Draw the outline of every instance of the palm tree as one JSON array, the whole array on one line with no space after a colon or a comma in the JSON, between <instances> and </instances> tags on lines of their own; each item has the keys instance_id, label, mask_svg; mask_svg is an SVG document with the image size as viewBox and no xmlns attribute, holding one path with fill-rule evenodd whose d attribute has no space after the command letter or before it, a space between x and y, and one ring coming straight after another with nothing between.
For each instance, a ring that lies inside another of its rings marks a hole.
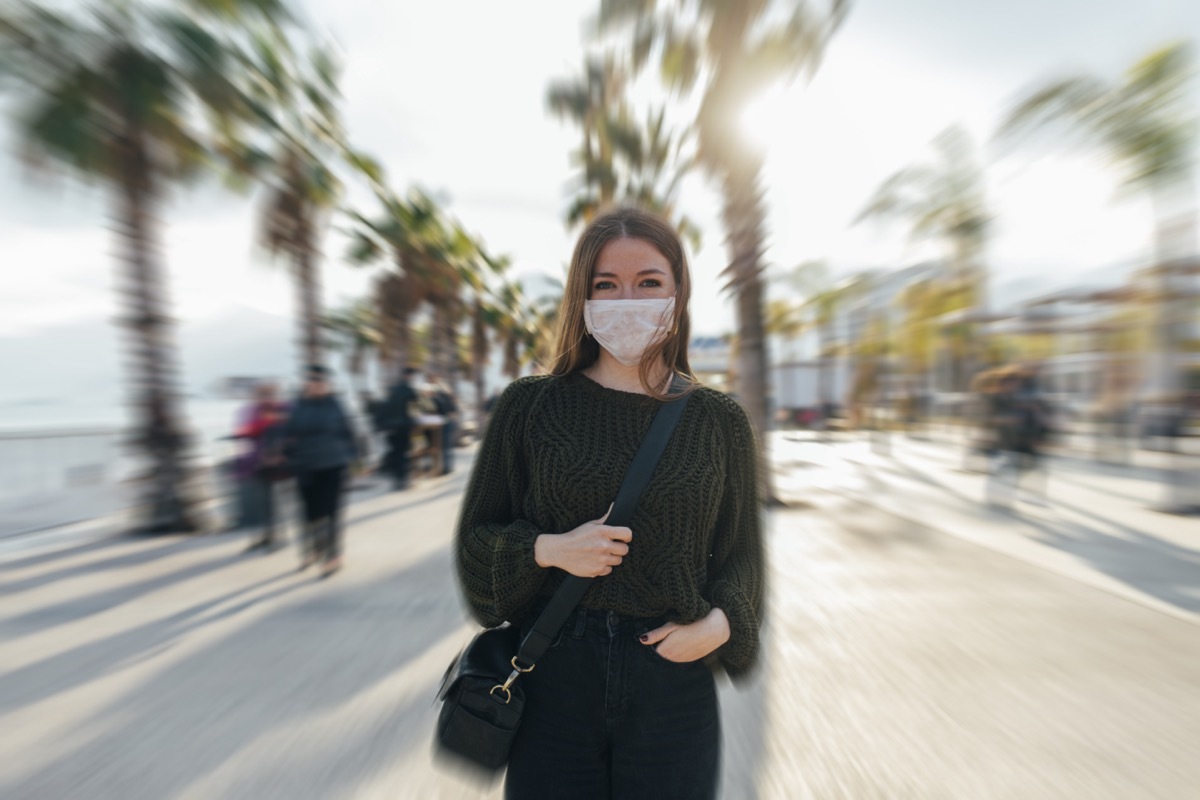
<instances>
[{"instance_id":1,"label":"palm tree","mask_svg":"<svg viewBox=\"0 0 1200 800\"><path fill-rule=\"evenodd\" d=\"M486 391L485 368L490 363L491 343L488 330L497 328L499 313L489 285L489 276L503 276L512 262L506 257L492 257L481 244L477 244L474 263L465 268L462 275L464 283L470 288L472 295L470 313L470 331L460 352L465 350L466 357L462 359L470 371L475 392L476 406L476 419L481 423L485 416Z\"/></svg>"},{"instance_id":2,"label":"palm tree","mask_svg":"<svg viewBox=\"0 0 1200 800\"><path fill-rule=\"evenodd\" d=\"M428 241L426 252L428 273L432 276L430 298L433 309L433 323L431 345L431 366L438 375L450 377L456 372L459 361L457 357L458 328L467 316L468 306L462 294L463 288L479 277L477 272L479 245L457 222L444 222L439 219L435 238Z\"/></svg>"},{"instance_id":3,"label":"palm tree","mask_svg":"<svg viewBox=\"0 0 1200 800\"><path fill-rule=\"evenodd\" d=\"M322 320L322 327L335 335L334 347L346 351L347 373L350 377L354 393L358 395L365 391L364 381L368 354L379 347L383 339L378 320L377 306L369 300L361 300L349 306L326 315Z\"/></svg>"},{"instance_id":4,"label":"palm tree","mask_svg":"<svg viewBox=\"0 0 1200 800\"><path fill-rule=\"evenodd\" d=\"M671 221L681 237L688 241L694 251L700 250L702 237L700 230L687 216L677 211L677 202L680 183L695 164L694 155L685 152L690 144L690 132L676 133L666 125L666 109L661 107L648 111L644 124L638 124L631 115L622 124L623 133L618 139L622 161L627 164L622 197Z\"/></svg>"},{"instance_id":5,"label":"palm tree","mask_svg":"<svg viewBox=\"0 0 1200 800\"><path fill-rule=\"evenodd\" d=\"M925 278L908 285L900 294L897 302L903 312L896 343L897 353L908 374L907 385L914 396L919 396L932 386L931 376L943 346L948 350L951 363L958 363L968 359L973 347L969 326L963 325L945 327L938 322L970 302L963 287L956 283L949 283L931 278ZM993 340L989 344L990 350L979 351L982 367L990 366L995 360L993 351L1002 344Z\"/></svg>"},{"instance_id":6,"label":"palm tree","mask_svg":"<svg viewBox=\"0 0 1200 800\"><path fill-rule=\"evenodd\" d=\"M526 347L527 361L535 365L541 371L547 371L552 368L562 295L561 288L557 293L540 296L526 309Z\"/></svg>"},{"instance_id":7,"label":"palm tree","mask_svg":"<svg viewBox=\"0 0 1200 800\"><path fill-rule=\"evenodd\" d=\"M1190 46L1180 43L1164 47L1137 61L1121 80L1111 82L1085 74L1058 79L1029 92L1010 112L996 136L1007 143L1037 131L1054 131L1066 141L1096 147L1123 173L1123 188L1148 194L1154 214L1154 270L1159 308L1155 330L1160 357L1152 383L1156 390L1170 395L1180 388L1176 354L1181 336L1180 296L1188 294L1191 287L1172 280L1180 262L1196 256L1192 162L1195 137Z\"/></svg>"},{"instance_id":8,"label":"palm tree","mask_svg":"<svg viewBox=\"0 0 1200 800\"><path fill-rule=\"evenodd\" d=\"M379 323L381 340L378 352L380 367L386 381L390 382L397 376L402 368L416 360L413 344L412 317L423 301L419 284L408 275L391 269L379 275L375 280L373 301ZM355 254L351 254L352 262Z\"/></svg>"},{"instance_id":9,"label":"palm tree","mask_svg":"<svg viewBox=\"0 0 1200 800\"><path fill-rule=\"evenodd\" d=\"M524 354L531 336L528 331L529 325L526 320L528 313L528 304L519 285L510 281L505 281L496 292L495 316L493 324L501 341L503 356L502 372L510 380L515 380L520 374Z\"/></svg>"},{"instance_id":10,"label":"palm tree","mask_svg":"<svg viewBox=\"0 0 1200 800\"><path fill-rule=\"evenodd\" d=\"M388 379L394 378L411 359L413 316L438 289L431 253L442 233L439 212L428 197L416 191L408 202L382 190L377 192L385 211L378 219L371 219L356 211L348 212L355 224L350 232L352 238L347 257L351 263L361 265L372 264L385 257L390 260L390 268L376 283L376 293L383 336L381 351Z\"/></svg>"},{"instance_id":11,"label":"palm tree","mask_svg":"<svg viewBox=\"0 0 1200 800\"><path fill-rule=\"evenodd\" d=\"M633 68L641 69L657 47L663 74L673 87L688 92L702 75L707 77L696 118L697 160L721 189L723 223L727 236L730 262L724 273L735 299L739 360L737 391L760 438L768 430L767 360L763 326L763 263L766 215L760 186L764 157L746 147L738 128L741 111L763 86L804 69L814 71L829 40L840 24L848 7L846 0L832 0L827 14L816 16L807 3L784 4L760 0L688 0L663 9L653 0L600 0L600 31L632 28ZM774 499L769 470L762 470L768 499Z\"/></svg>"},{"instance_id":12,"label":"palm tree","mask_svg":"<svg viewBox=\"0 0 1200 800\"><path fill-rule=\"evenodd\" d=\"M560 118L572 121L581 128L583 139L579 150L575 155L583 171L579 193L566 214L568 226L590 222L599 209L612 204L617 197L618 181L614 157L614 138L617 127L617 117L625 108L624 94L626 78L610 54L602 58L592 57L587 59L582 79L559 80L551 84L547 91L546 100L548 109Z\"/></svg>"},{"instance_id":13,"label":"palm tree","mask_svg":"<svg viewBox=\"0 0 1200 800\"><path fill-rule=\"evenodd\" d=\"M767 303L767 314L764 327L767 334L791 340L802 334L807 328L806 321L803 316L802 307L784 299L773 299Z\"/></svg>"},{"instance_id":14,"label":"palm tree","mask_svg":"<svg viewBox=\"0 0 1200 800\"><path fill-rule=\"evenodd\" d=\"M932 144L934 158L932 163L914 165L901 170L890 177L881 185L855 221L859 222L871 218L898 218L907 222L912 239L932 238L946 247L946 258L951 267L952 277L949 283L958 288L952 293L961 299L963 305L944 308L947 313L970 308L976 321L985 320L988 311L986 271L982 260L991 218L986 208L983 174L968 133L957 127L951 127L939 135ZM970 374L976 370L981 359L967 354L967 361L975 361L959 372ZM977 341L967 324L967 339Z\"/></svg>"},{"instance_id":15,"label":"palm tree","mask_svg":"<svg viewBox=\"0 0 1200 800\"><path fill-rule=\"evenodd\" d=\"M249 112L229 78L237 68L222 37L235 22L249 15L284 16L275 0L197 0L191 4L207 16L190 16L123 1L66 16L26 2L0 12L0 72L21 103L16 123L29 159L57 164L105 184L112 192L112 213L119 242L123 313L131 349L131 396L140 413L134 440L149 458L154 479L145 504L150 516L140 524L148 531L197 531L196 500L188 494L184 455L187 447L165 273L159 250L161 231L154 211L173 185L198 175L212 148Z\"/></svg>"},{"instance_id":16,"label":"palm tree","mask_svg":"<svg viewBox=\"0 0 1200 800\"><path fill-rule=\"evenodd\" d=\"M494 312L482 293L477 292L473 300L471 315L471 326L467 345L469 352L469 359L476 402L476 418L480 423L480 429L486 416L485 410L487 391L485 369L491 362L491 340L489 334L489 319Z\"/></svg>"},{"instance_id":17,"label":"palm tree","mask_svg":"<svg viewBox=\"0 0 1200 800\"><path fill-rule=\"evenodd\" d=\"M266 149L240 144L233 155L244 170L258 175L268 190L261 223L261 241L268 253L288 258L297 289L301 371L324 360L320 331L322 319L320 274L321 236L329 212L337 203L343 188L331 165L335 159L349 157L336 107L338 95L338 68L329 49L315 49L303 56L278 26L273 26L250 41L249 52L243 59L246 94L270 140Z\"/></svg>"},{"instance_id":18,"label":"palm tree","mask_svg":"<svg viewBox=\"0 0 1200 800\"><path fill-rule=\"evenodd\" d=\"M667 125L665 108L659 108L648 113L644 124L638 121L626 98L627 77L611 53L601 57L592 56L586 60L583 78L553 82L547 92L547 107L557 116L578 126L584 136L580 148L574 155L582 169L575 196L564 218L569 228L589 223L602 209L615 203L628 202L656 212L673 221L678 231L698 250L700 243L699 229L685 216L676 216L675 203L680 182L692 165L692 159L683 152L690 137L674 133Z\"/></svg>"}]
</instances>

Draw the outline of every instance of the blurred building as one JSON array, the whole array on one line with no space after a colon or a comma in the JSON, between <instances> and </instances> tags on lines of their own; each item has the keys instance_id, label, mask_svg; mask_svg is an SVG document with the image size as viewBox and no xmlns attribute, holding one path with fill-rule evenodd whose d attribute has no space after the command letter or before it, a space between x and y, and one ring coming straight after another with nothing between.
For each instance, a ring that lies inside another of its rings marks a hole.
<instances>
[{"instance_id":1,"label":"blurred building","mask_svg":"<svg viewBox=\"0 0 1200 800\"><path fill-rule=\"evenodd\" d=\"M848 404L856 381L867 371L872 371L884 397L914 394L931 396L952 384L952 364L938 350L934 367L914 383L913 376L905 374L899 359L884 343L894 338L902 328L906 311L897 300L908 287L923 281L935 281L948 276L948 267L940 262L925 262L901 269L873 268L856 273L841 282L831 318L822 325L812 321L799 336L791 337L772 336L770 341L772 410L776 418L802 417L826 403L832 404L834 413Z\"/></svg>"},{"instance_id":2,"label":"blurred building","mask_svg":"<svg viewBox=\"0 0 1200 800\"><path fill-rule=\"evenodd\" d=\"M1127 284L1099 290L1077 290L1060 292L1027 302L1016 316L991 331L992 335L1007 333L1046 338L1049 352L1039 359L1042 386L1078 414L1103 413L1149 403L1172 401L1187 393L1200 391L1200 317L1197 313L1196 265L1193 261L1165 279L1146 270L1135 275Z\"/></svg>"},{"instance_id":3,"label":"blurred building","mask_svg":"<svg viewBox=\"0 0 1200 800\"><path fill-rule=\"evenodd\" d=\"M690 340L688 356L693 372L702 383L723 392L730 391L729 378L730 374L732 351L729 340L725 337L699 336Z\"/></svg>"},{"instance_id":4,"label":"blurred building","mask_svg":"<svg viewBox=\"0 0 1200 800\"><path fill-rule=\"evenodd\" d=\"M1086 415L1169 401L1184 394L1200 392L1200 261L1184 259L1173 263L1168 274L1147 269L1134 274L1127 284L1104 288L1075 288L1023 301L993 314L970 306L930 318L933 343L930 364L915 370L903 355L913 312L901 301L907 289L925 281L935 285L952 278L948 265L936 261L899 269L865 269L844 281L831 318L822 325L809 318L799 336L772 336L770 344L772 408L777 419L794 417L827 401L837 409L851 404L853 398L881 405L916 399L935 412L951 413L964 407L972 374L1001 362L1037 363L1043 387L1072 412ZM963 331L969 332L964 355ZM957 334L957 354L950 339ZM1170 353L1164 350L1163 341L1170 341Z\"/></svg>"}]
</instances>

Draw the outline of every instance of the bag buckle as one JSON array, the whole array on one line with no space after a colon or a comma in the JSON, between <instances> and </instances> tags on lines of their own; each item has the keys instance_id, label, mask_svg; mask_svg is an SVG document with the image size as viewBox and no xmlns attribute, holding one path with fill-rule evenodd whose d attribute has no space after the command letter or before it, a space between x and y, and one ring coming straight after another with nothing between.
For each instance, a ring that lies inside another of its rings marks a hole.
<instances>
[{"instance_id":1,"label":"bag buckle","mask_svg":"<svg viewBox=\"0 0 1200 800\"><path fill-rule=\"evenodd\" d=\"M510 662L514 669L503 684L494 685L488 695L495 695L498 691L503 693L504 697L504 703L507 704L511 702L511 686L519 676L532 671L535 665L531 665L528 667L522 667L517 660L517 656L513 656Z\"/></svg>"}]
</instances>

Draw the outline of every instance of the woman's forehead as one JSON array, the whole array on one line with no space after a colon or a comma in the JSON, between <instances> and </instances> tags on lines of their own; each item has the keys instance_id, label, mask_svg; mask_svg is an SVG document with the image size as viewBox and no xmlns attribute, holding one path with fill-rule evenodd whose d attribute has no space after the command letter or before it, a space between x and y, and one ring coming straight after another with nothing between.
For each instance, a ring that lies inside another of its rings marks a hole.
<instances>
[{"instance_id":1,"label":"woman's forehead","mask_svg":"<svg viewBox=\"0 0 1200 800\"><path fill-rule=\"evenodd\" d=\"M606 274L627 273L635 274L644 270L656 270L670 273L671 266L667 258L652 244L641 239L629 238L622 238L608 242L601 251L597 259L593 272L597 276Z\"/></svg>"}]
</instances>

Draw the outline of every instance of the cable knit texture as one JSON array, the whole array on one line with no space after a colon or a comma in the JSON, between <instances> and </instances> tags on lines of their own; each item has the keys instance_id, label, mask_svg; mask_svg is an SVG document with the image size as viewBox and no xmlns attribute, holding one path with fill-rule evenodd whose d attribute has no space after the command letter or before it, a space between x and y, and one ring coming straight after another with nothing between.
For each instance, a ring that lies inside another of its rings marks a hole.
<instances>
[{"instance_id":1,"label":"cable knit texture","mask_svg":"<svg viewBox=\"0 0 1200 800\"><path fill-rule=\"evenodd\" d=\"M538 535L563 533L605 515L660 403L648 396L608 389L577 372L564 377L540 376L516 380L501 396L488 427L463 504L457 534L458 577L473 615L485 626L521 621L537 603L553 595L566 573L536 565L533 546ZM756 442L746 415L732 398L703 386L693 394L629 525L633 535L629 553L612 574L594 580L581 605L639 617L665 616L683 625L700 619L716 606L728 617L732 637L716 654L728 673L736 678L750 670L756 659L763 611L764 573L758 495Z\"/></svg>"}]
</instances>

